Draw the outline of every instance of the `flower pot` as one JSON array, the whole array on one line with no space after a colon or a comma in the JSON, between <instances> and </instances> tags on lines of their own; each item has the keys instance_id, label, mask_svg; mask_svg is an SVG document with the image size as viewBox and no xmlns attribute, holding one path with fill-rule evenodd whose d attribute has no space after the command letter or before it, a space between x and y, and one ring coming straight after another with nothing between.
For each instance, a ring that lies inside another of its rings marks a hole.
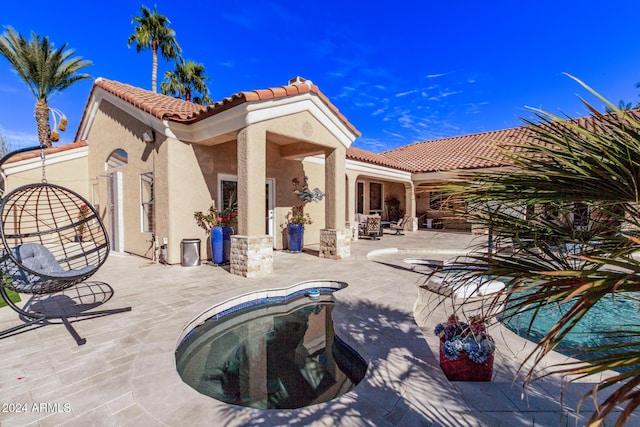
<instances>
[{"instance_id":1,"label":"flower pot","mask_svg":"<svg viewBox=\"0 0 640 427\"><path fill-rule=\"evenodd\" d=\"M211 242L212 258L213 264L220 265L228 264L230 259L231 240L230 236L234 234L234 231L232 227L220 226L214 226L211 230Z\"/></svg>"},{"instance_id":2,"label":"flower pot","mask_svg":"<svg viewBox=\"0 0 640 427\"><path fill-rule=\"evenodd\" d=\"M290 252L301 252L302 250L304 234L304 226L300 224L288 224L287 228L288 244L288 248Z\"/></svg>"},{"instance_id":3,"label":"flower pot","mask_svg":"<svg viewBox=\"0 0 640 427\"><path fill-rule=\"evenodd\" d=\"M74 242L83 242L83 235L75 235L74 238Z\"/></svg>"},{"instance_id":4,"label":"flower pot","mask_svg":"<svg viewBox=\"0 0 640 427\"><path fill-rule=\"evenodd\" d=\"M494 358L493 354L488 355L486 360L481 363L477 363L470 359L466 353L462 352L459 353L457 359L453 360L449 359L444 355L443 348L444 341L440 339L440 366L449 381L491 381L492 377L493 365Z\"/></svg>"}]
</instances>

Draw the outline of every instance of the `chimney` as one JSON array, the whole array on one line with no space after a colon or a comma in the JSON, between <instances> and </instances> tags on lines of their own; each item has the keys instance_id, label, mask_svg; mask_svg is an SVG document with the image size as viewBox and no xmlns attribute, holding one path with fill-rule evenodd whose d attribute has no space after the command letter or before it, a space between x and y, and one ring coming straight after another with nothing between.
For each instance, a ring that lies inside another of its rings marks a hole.
<instances>
[{"instance_id":1,"label":"chimney","mask_svg":"<svg viewBox=\"0 0 640 427\"><path fill-rule=\"evenodd\" d=\"M308 80L300 76L297 76L289 80L288 84L291 85L298 85L305 84L311 87L313 84L311 80Z\"/></svg>"}]
</instances>

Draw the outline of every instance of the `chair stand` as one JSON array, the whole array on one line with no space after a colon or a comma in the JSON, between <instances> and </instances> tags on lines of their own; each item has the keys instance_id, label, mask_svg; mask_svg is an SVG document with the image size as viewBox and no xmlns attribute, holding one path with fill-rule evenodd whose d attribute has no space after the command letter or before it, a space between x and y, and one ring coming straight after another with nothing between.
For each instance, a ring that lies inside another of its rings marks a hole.
<instances>
[{"instance_id":1,"label":"chair stand","mask_svg":"<svg viewBox=\"0 0 640 427\"><path fill-rule=\"evenodd\" d=\"M78 346L82 345L86 343L86 339L79 336L79 335L69 320L69 318L84 317L90 317L88 318L99 317L124 312L131 311L131 307L127 307L115 309L93 311L87 312L77 313L69 315L48 315L40 313L30 313L18 307L10 298L4 286L0 285L0 294L7 305L19 314L22 318L26 319L24 324L9 328L0 332L0 339L7 336L13 335L13 333L30 326L40 323L44 326L51 323L47 320L54 319L60 319L64 325L76 342Z\"/></svg>"}]
</instances>

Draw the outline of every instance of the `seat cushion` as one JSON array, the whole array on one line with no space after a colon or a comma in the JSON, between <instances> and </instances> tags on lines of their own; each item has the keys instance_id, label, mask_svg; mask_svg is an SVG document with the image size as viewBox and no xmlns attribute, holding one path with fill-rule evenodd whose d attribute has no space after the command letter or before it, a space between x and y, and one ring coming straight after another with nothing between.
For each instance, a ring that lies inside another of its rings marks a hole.
<instances>
[{"instance_id":1,"label":"seat cushion","mask_svg":"<svg viewBox=\"0 0 640 427\"><path fill-rule=\"evenodd\" d=\"M82 275L90 272L95 269L95 266L89 265L78 269L68 270L63 269L50 251L45 246L35 243L25 243L12 249L13 254L21 265L34 272L54 277L67 278Z\"/></svg>"},{"instance_id":2,"label":"seat cushion","mask_svg":"<svg viewBox=\"0 0 640 427\"><path fill-rule=\"evenodd\" d=\"M50 251L45 246L35 243L25 243L12 249L15 257L21 265L32 271L48 275L55 275L55 273L64 273L64 271Z\"/></svg>"}]
</instances>

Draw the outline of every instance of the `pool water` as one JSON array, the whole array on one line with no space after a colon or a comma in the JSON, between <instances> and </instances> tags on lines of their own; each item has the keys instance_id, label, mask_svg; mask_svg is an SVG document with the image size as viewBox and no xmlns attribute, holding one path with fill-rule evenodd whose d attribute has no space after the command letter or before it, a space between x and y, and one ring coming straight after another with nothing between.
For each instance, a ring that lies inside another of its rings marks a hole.
<instances>
[{"instance_id":1,"label":"pool water","mask_svg":"<svg viewBox=\"0 0 640 427\"><path fill-rule=\"evenodd\" d=\"M286 304L264 305L242 310L217 320L209 319L187 336L175 353L178 371L183 380L198 392L227 403L262 409L284 409L299 408L331 400L351 390L362 378L366 371L366 362L334 334L331 316L334 305L329 295L321 295L319 299L299 298Z\"/></svg>"},{"instance_id":2,"label":"pool water","mask_svg":"<svg viewBox=\"0 0 640 427\"><path fill-rule=\"evenodd\" d=\"M579 358L584 357L576 353L576 349L583 347L592 347L621 342L628 342L630 337L622 336L613 336L600 333L604 331L613 331L618 329L633 330L640 332L640 301L634 297L616 296L615 300L608 298L599 301L590 311L559 344L556 350L566 355ZM514 316L503 319L503 324L522 337L538 342L550 330L554 323L558 321L569 306L564 309L556 304L549 304L540 310L530 331L527 331L533 312L527 311ZM591 353L588 357L605 354L604 352Z\"/></svg>"}]
</instances>

